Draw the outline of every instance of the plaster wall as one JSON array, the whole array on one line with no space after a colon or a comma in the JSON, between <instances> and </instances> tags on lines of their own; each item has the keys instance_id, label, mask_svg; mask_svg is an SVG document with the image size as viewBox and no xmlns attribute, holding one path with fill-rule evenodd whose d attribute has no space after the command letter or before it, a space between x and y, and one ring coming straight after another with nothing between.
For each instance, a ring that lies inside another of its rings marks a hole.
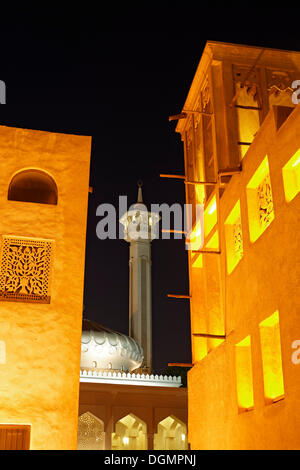
<instances>
[{"instance_id":1,"label":"plaster wall","mask_svg":"<svg viewBox=\"0 0 300 470\"><path fill-rule=\"evenodd\" d=\"M85 245L91 141L91 137L61 134L0 126L0 235L7 235L54 240L54 251L50 291L51 299L50 304L0 301L0 340L5 342L6 358L0 365L0 423L31 424L31 449L77 449L77 431L83 291L84 279ZM58 205L50 205L6 200L8 187L13 175L24 168L42 169L54 178L58 188Z\"/></svg>"},{"instance_id":2,"label":"plaster wall","mask_svg":"<svg viewBox=\"0 0 300 470\"><path fill-rule=\"evenodd\" d=\"M300 110L297 106L278 130L274 110L271 109L242 162L243 168L241 173L233 176L220 200L220 222L219 226L221 255L217 255L220 261L220 281L226 340L206 355L207 340L199 338L199 357L194 356L195 365L188 373L189 440L192 449L299 449L300 401L299 395L300 383L300 365L292 363L292 341L300 339L299 312L300 308L299 291L300 265L299 257L300 241L298 234L300 226L300 193L289 203L285 198L282 174L282 168L300 147ZM261 347L258 324L277 310L279 311L282 362L285 397L276 403L265 404ZM258 239L252 244L249 234L249 217L246 193L246 186L266 155L268 156L273 198L275 218ZM235 344L251 334L254 401L254 410L238 413L235 365ZM238 200L240 199L244 250L244 255L231 274L227 275L224 222ZM192 269L193 315L194 331L206 327L209 322L209 311L203 312L202 298L204 269Z\"/></svg>"}]
</instances>

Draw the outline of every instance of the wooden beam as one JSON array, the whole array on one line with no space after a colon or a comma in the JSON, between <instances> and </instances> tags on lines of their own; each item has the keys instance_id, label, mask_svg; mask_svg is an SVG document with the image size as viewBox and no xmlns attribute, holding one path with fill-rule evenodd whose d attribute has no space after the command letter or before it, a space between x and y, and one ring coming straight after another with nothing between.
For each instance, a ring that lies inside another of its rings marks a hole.
<instances>
[{"instance_id":1,"label":"wooden beam","mask_svg":"<svg viewBox=\"0 0 300 470\"><path fill-rule=\"evenodd\" d=\"M204 333L206 334L198 333L193 333L193 336L198 337L210 338L219 339L225 339L226 337L226 335L220 335L208 334Z\"/></svg>"},{"instance_id":2,"label":"wooden beam","mask_svg":"<svg viewBox=\"0 0 300 470\"><path fill-rule=\"evenodd\" d=\"M165 178L172 178L185 179L185 176L183 175L179 175L165 174L161 174L158 176Z\"/></svg>"},{"instance_id":3,"label":"wooden beam","mask_svg":"<svg viewBox=\"0 0 300 470\"><path fill-rule=\"evenodd\" d=\"M217 185L217 182L213 182L197 181L186 181L183 183L187 184L196 185Z\"/></svg>"},{"instance_id":4,"label":"wooden beam","mask_svg":"<svg viewBox=\"0 0 300 470\"><path fill-rule=\"evenodd\" d=\"M168 233L175 233L186 234L186 232L181 230L166 229L162 229L161 232Z\"/></svg>"},{"instance_id":5,"label":"wooden beam","mask_svg":"<svg viewBox=\"0 0 300 470\"><path fill-rule=\"evenodd\" d=\"M193 367L193 364L191 363L168 363L168 367Z\"/></svg>"},{"instance_id":6,"label":"wooden beam","mask_svg":"<svg viewBox=\"0 0 300 470\"><path fill-rule=\"evenodd\" d=\"M236 168L228 168L227 170L219 171L218 174L220 176L232 175L234 174L241 173L242 169L241 165L240 167Z\"/></svg>"},{"instance_id":7,"label":"wooden beam","mask_svg":"<svg viewBox=\"0 0 300 470\"><path fill-rule=\"evenodd\" d=\"M195 253L213 254L221 254L221 251L217 251L201 250L191 250Z\"/></svg>"},{"instance_id":8,"label":"wooden beam","mask_svg":"<svg viewBox=\"0 0 300 470\"><path fill-rule=\"evenodd\" d=\"M192 297L188 295L183 295L171 294L167 294L168 297L173 298L187 299L191 299Z\"/></svg>"}]
</instances>

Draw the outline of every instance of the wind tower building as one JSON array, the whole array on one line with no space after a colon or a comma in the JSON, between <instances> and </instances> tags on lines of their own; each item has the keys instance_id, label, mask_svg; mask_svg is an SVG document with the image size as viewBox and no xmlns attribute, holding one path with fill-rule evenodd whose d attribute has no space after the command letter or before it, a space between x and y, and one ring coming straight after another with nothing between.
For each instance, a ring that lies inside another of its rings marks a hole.
<instances>
[{"instance_id":1,"label":"wind tower building","mask_svg":"<svg viewBox=\"0 0 300 470\"><path fill-rule=\"evenodd\" d=\"M298 105L296 89L300 75L300 53L257 47L208 41L206 45L181 114L174 116L179 120L175 130L180 133L184 144L185 166L186 202L194 205L192 235L199 240L198 247L189 251L189 274L192 347L192 367L188 374L189 440L192 449L300 449L300 442L297 430L300 424L299 389L300 385L299 352L299 290L300 268L299 258L300 196L300 109ZM199 227L195 218L195 204L204 204L204 223Z\"/></svg>"}]
</instances>

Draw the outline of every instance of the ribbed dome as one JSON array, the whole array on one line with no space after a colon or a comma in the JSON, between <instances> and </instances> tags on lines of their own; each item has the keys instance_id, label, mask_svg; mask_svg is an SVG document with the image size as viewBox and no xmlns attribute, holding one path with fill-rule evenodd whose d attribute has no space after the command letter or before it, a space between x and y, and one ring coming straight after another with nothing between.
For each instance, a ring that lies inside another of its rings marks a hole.
<instances>
[{"instance_id":1,"label":"ribbed dome","mask_svg":"<svg viewBox=\"0 0 300 470\"><path fill-rule=\"evenodd\" d=\"M107 369L130 372L141 366L143 361L143 351L140 345L132 338L103 326L93 321L85 319L84 318L82 328L81 351L81 368L88 369Z\"/></svg>"}]
</instances>

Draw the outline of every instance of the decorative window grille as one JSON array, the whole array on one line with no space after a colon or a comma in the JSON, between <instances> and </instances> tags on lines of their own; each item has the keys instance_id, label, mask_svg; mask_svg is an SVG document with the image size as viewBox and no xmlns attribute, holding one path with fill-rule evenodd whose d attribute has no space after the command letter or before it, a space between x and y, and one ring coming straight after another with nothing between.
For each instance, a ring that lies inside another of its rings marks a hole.
<instances>
[{"instance_id":1,"label":"decorative window grille","mask_svg":"<svg viewBox=\"0 0 300 470\"><path fill-rule=\"evenodd\" d=\"M258 198L259 214L259 218L261 226L265 228L270 224L274 217L274 213L273 200L269 173L260 184L257 189Z\"/></svg>"},{"instance_id":2,"label":"decorative window grille","mask_svg":"<svg viewBox=\"0 0 300 470\"><path fill-rule=\"evenodd\" d=\"M105 438L104 425L102 421L88 412L87 412L79 417L78 428L78 450L104 450L105 446Z\"/></svg>"},{"instance_id":3,"label":"decorative window grille","mask_svg":"<svg viewBox=\"0 0 300 470\"><path fill-rule=\"evenodd\" d=\"M241 218L239 217L233 226L233 236L234 248L234 252L236 256L239 260L243 257L243 240L242 229Z\"/></svg>"},{"instance_id":4,"label":"decorative window grille","mask_svg":"<svg viewBox=\"0 0 300 470\"><path fill-rule=\"evenodd\" d=\"M50 303L50 281L53 248L54 242L49 240L33 239L25 238L21 237L3 236L2 241L0 277L0 300L5 301L15 301L45 303Z\"/></svg>"}]
</instances>

